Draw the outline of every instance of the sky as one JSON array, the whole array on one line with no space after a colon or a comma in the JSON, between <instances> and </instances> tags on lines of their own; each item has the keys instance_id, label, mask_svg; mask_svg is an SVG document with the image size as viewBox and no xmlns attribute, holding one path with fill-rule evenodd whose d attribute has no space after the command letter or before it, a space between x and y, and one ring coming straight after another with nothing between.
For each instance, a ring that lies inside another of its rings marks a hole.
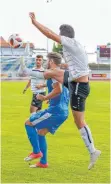
<instances>
[{"instance_id":1,"label":"sky","mask_svg":"<svg viewBox=\"0 0 111 184\"><path fill-rule=\"evenodd\" d=\"M0 36L3 36L7 40L11 34L18 33L25 42L29 41L35 44L36 48L37 47L47 48L47 38L34 27L31 23L29 16L29 12L35 12L36 18L39 22L51 29L55 32L59 34L59 26L64 23L69 24L73 26L75 30L75 37L80 43L86 47L86 52L92 52L96 50L97 45L103 45L111 41L111 0L52 0L52 2L48 3L44 0L0 0ZM48 40L48 48L51 52L53 42L52 40Z\"/></svg>"}]
</instances>

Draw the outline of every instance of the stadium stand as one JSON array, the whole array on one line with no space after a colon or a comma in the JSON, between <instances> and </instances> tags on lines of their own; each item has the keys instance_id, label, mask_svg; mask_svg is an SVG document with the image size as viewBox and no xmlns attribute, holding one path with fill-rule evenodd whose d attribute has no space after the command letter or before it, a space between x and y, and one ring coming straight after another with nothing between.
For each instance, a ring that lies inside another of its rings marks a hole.
<instances>
[{"instance_id":1,"label":"stadium stand","mask_svg":"<svg viewBox=\"0 0 111 184\"><path fill-rule=\"evenodd\" d=\"M3 72L6 71L10 70L11 66L12 68L12 63L8 63L10 64L7 64L2 68Z\"/></svg>"},{"instance_id":2,"label":"stadium stand","mask_svg":"<svg viewBox=\"0 0 111 184\"><path fill-rule=\"evenodd\" d=\"M107 70L111 71L110 70L111 65L109 64L102 64L90 63L89 66L90 70L101 70L99 71L104 70L106 71Z\"/></svg>"},{"instance_id":3,"label":"stadium stand","mask_svg":"<svg viewBox=\"0 0 111 184\"><path fill-rule=\"evenodd\" d=\"M14 71L18 71L20 65L17 65L14 70Z\"/></svg>"},{"instance_id":4,"label":"stadium stand","mask_svg":"<svg viewBox=\"0 0 111 184\"><path fill-rule=\"evenodd\" d=\"M6 78L6 76L10 78L12 77L12 80L19 77L17 72L19 68L19 60L20 56L24 56L25 58L27 67L31 69L32 68L34 67L35 63L35 57L36 56L32 57L33 53L34 55L41 54L46 58L47 50L38 48L39 49L35 49L33 44L31 43L24 43L22 47L20 48L14 49L10 47L10 46L3 37L0 37L0 43L1 47L0 48L0 59L1 75L2 79ZM92 63L89 63L90 73L89 78L92 79L97 80L95 79L102 80L108 80L111 78L110 73L110 64L98 63L93 63L93 60L95 60L97 56L96 53L90 53L87 58L92 60ZM30 44L30 52L28 56L26 54L26 49L28 44ZM45 58L43 62L43 67L46 68L47 68L47 62Z\"/></svg>"}]
</instances>

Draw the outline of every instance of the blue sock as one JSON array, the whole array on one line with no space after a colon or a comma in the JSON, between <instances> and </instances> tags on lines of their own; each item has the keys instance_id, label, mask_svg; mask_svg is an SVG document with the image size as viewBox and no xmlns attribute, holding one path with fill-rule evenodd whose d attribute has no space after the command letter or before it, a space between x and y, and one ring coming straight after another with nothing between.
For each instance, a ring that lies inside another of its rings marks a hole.
<instances>
[{"instance_id":1,"label":"blue sock","mask_svg":"<svg viewBox=\"0 0 111 184\"><path fill-rule=\"evenodd\" d=\"M36 131L35 127L27 125L25 125L26 133L27 131L28 138L33 148L33 153L39 153L40 152L39 141L38 139L38 135Z\"/></svg>"},{"instance_id":2,"label":"blue sock","mask_svg":"<svg viewBox=\"0 0 111 184\"><path fill-rule=\"evenodd\" d=\"M46 164L47 162L47 145L46 138L47 137L43 136L38 135L39 139L39 141L40 149L43 154L43 156L40 160L40 161L42 164Z\"/></svg>"}]
</instances>

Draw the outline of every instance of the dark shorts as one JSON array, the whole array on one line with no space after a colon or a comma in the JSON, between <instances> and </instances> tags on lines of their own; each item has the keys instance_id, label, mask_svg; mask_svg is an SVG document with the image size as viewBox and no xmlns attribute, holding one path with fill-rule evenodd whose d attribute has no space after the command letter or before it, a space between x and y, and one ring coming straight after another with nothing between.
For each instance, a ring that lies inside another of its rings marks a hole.
<instances>
[{"instance_id":1,"label":"dark shorts","mask_svg":"<svg viewBox=\"0 0 111 184\"><path fill-rule=\"evenodd\" d=\"M85 105L86 99L88 96L90 92L90 89L89 82L85 83L86 82L69 82L68 84L70 96L70 103L72 110L78 111L82 112L85 111Z\"/></svg>"},{"instance_id":2,"label":"dark shorts","mask_svg":"<svg viewBox=\"0 0 111 184\"><path fill-rule=\"evenodd\" d=\"M90 89L89 82L77 82L79 83L75 82L68 82L69 75L69 71L66 70L64 73L64 78L63 85L69 89L70 99L70 103L72 111L73 110L82 112L85 111L85 107L86 99L88 96L90 92Z\"/></svg>"},{"instance_id":3,"label":"dark shorts","mask_svg":"<svg viewBox=\"0 0 111 184\"><path fill-rule=\"evenodd\" d=\"M40 110L42 109L42 103L44 103L40 100L39 100L36 98L37 94L33 94L31 105L37 107L39 111ZM47 93L43 92L39 94L44 95Z\"/></svg>"}]
</instances>

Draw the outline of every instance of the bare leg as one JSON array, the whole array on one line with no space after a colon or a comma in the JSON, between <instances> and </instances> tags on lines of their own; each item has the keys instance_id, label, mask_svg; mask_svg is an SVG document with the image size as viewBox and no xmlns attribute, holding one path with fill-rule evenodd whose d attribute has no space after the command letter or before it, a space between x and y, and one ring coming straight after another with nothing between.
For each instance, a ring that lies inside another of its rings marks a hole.
<instances>
[{"instance_id":1,"label":"bare leg","mask_svg":"<svg viewBox=\"0 0 111 184\"><path fill-rule=\"evenodd\" d=\"M31 105L30 108L30 113L33 113L38 111L38 108L34 106Z\"/></svg>"}]
</instances>

